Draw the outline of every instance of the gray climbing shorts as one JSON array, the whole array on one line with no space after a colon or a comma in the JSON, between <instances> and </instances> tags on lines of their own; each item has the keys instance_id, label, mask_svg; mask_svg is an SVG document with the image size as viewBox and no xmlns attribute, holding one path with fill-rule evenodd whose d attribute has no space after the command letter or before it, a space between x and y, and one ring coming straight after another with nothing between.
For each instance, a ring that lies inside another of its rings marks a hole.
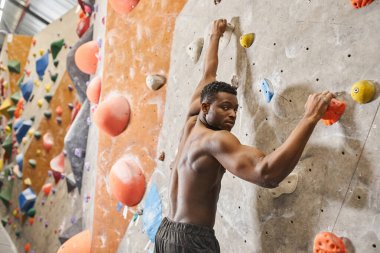
<instances>
[{"instance_id":1,"label":"gray climbing shorts","mask_svg":"<svg viewBox=\"0 0 380 253\"><path fill-rule=\"evenodd\" d=\"M202 226L183 223L174 222L168 219L169 218L164 218L161 223L159 228L156 234L155 241L155 253L220 253L220 248L213 229L208 227Z\"/></svg>"}]
</instances>

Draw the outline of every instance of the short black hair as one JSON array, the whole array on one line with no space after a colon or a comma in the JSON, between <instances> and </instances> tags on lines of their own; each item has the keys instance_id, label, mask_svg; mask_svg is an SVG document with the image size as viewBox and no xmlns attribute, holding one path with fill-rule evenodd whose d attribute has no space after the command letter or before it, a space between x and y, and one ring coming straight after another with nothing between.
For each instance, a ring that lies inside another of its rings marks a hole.
<instances>
[{"instance_id":1,"label":"short black hair","mask_svg":"<svg viewBox=\"0 0 380 253\"><path fill-rule=\"evenodd\" d=\"M237 94L236 88L231 85L227 83L218 81L214 81L206 85L203 89L201 93L201 103L204 102L210 103L214 102L216 98L216 94L220 92L224 92L232 94L236 96Z\"/></svg>"}]
</instances>

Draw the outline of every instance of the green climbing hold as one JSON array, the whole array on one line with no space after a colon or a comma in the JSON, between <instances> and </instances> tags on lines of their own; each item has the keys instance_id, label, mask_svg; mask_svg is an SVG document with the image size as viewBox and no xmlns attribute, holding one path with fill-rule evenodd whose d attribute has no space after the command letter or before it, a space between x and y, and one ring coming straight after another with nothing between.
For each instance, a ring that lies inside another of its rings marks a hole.
<instances>
[{"instance_id":1,"label":"green climbing hold","mask_svg":"<svg viewBox=\"0 0 380 253\"><path fill-rule=\"evenodd\" d=\"M21 235L21 231L16 231L15 234L17 238L18 236L18 239Z\"/></svg>"},{"instance_id":2,"label":"green climbing hold","mask_svg":"<svg viewBox=\"0 0 380 253\"><path fill-rule=\"evenodd\" d=\"M12 94L11 99L14 104L17 104L20 98L20 93L18 92L14 92L16 93Z\"/></svg>"},{"instance_id":3,"label":"green climbing hold","mask_svg":"<svg viewBox=\"0 0 380 253\"><path fill-rule=\"evenodd\" d=\"M2 187L0 194L0 198L5 206L8 208L12 198L12 194L14 181L13 179L10 180L5 180L4 184ZM9 174L9 172L5 171L5 178L8 178Z\"/></svg>"},{"instance_id":4,"label":"green climbing hold","mask_svg":"<svg viewBox=\"0 0 380 253\"><path fill-rule=\"evenodd\" d=\"M16 73L20 73L20 62L17 60L12 60L8 61L8 70L11 72Z\"/></svg>"},{"instance_id":5,"label":"green climbing hold","mask_svg":"<svg viewBox=\"0 0 380 253\"><path fill-rule=\"evenodd\" d=\"M51 74L50 77L52 82L55 82L56 81L58 77L58 73L54 74Z\"/></svg>"},{"instance_id":6,"label":"green climbing hold","mask_svg":"<svg viewBox=\"0 0 380 253\"><path fill-rule=\"evenodd\" d=\"M34 208L30 208L27 212L27 216L30 217L34 217L36 213L36 210Z\"/></svg>"},{"instance_id":7,"label":"green climbing hold","mask_svg":"<svg viewBox=\"0 0 380 253\"><path fill-rule=\"evenodd\" d=\"M12 129L13 123L13 119L12 119L8 121L7 125Z\"/></svg>"},{"instance_id":8,"label":"green climbing hold","mask_svg":"<svg viewBox=\"0 0 380 253\"><path fill-rule=\"evenodd\" d=\"M4 228L8 223L8 217L3 217L1 220L1 222Z\"/></svg>"},{"instance_id":9,"label":"green climbing hold","mask_svg":"<svg viewBox=\"0 0 380 253\"><path fill-rule=\"evenodd\" d=\"M29 158L28 163L32 168L36 168L37 163L36 160L32 159L30 159Z\"/></svg>"},{"instance_id":10,"label":"green climbing hold","mask_svg":"<svg viewBox=\"0 0 380 253\"><path fill-rule=\"evenodd\" d=\"M24 74L18 79L17 83L17 87L21 87L20 86L24 81L25 75Z\"/></svg>"},{"instance_id":11,"label":"green climbing hold","mask_svg":"<svg viewBox=\"0 0 380 253\"><path fill-rule=\"evenodd\" d=\"M13 118L14 114L15 110L16 112L16 108L17 107L13 106L8 109L7 110L7 111L10 116L10 118Z\"/></svg>"},{"instance_id":12,"label":"green climbing hold","mask_svg":"<svg viewBox=\"0 0 380 253\"><path fill-rule=\"evenodd\" d=\"M50 94L48 94L44 96L44 98L49 104L50 102L51 101L53 96Z\"/></svg>"},{"instance_id":13,"label":"green climbing hold","mask_svg":"<svg viewBox=\"0 0 380 253\"><path fill-rule=\"evenodd\" d=\"M50 47L53 59L54 60L55 60L58 54L61 50L64 45L65 44L64 39L62 39L57 41L56 41L52 43L51 43Z\"/></svg>"},{"instance_id":14,"label":"green climbing hold","mask_svg":"<svg viewBox=\"0 0 380 253\"><path fill-rule=\"evenodd\" d=\"M58 67L59 63L59 61L58 60L54 60L54 62L53 63L55 67Z\"/></svg>"},{"instance_id":15,"label":"green climbing hold","mask_svg":"<svg viewBox=\"0 0 380 253\"><path fill-rule=\"evenodd\" d=\"M31 116L33 117L30 117L30 119L33 123L35 120L35 116Z\"/></svg>"},{"instance_id":16,"label":"green climbing hold","mask_svg":"<svg viewBox=\"0 0 380 253\"><path fill-rule=\"evenodd\" d=\"M39 131L35 131L34 134L35 139L38 140L41 138L41 133Z\"/></svg>"},{"instance_id":17,"label":"green climbing hold","mask_svg":"<svg viewBox=\"0 0 380 253\"><path fill-rule=\"evenodd\" d=\"M52 114L51 113L50 111L48 111L44 112L44 114L45 118L50 119Z\"/></svg>"},{"instance_id":18,"label":"green climbing hold","mask_svg":"<svg viewBox=\"0 0 380 253\"><path fill-rule=\"evenodd\" d=\"M11 155L12 153L12 135L9 135L5 140L2 145L2 146L8 155Z\"/></svg>"}]
</instances>

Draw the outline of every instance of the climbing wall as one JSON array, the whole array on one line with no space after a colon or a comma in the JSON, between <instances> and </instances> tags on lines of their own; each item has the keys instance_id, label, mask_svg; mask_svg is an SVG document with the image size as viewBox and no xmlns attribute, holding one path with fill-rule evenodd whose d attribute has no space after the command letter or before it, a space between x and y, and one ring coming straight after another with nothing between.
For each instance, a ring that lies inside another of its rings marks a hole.
<instances>
[{"instance_id":1,"label":"climbing wall","mask_svg":"<svg viewBox=\"0 0 380 253\"><path fill-rule=\"evenodd\" d=\"M20 95L25 97L21 119L25 122L32 119L30 128L17 146L14 143L14 154L23 155L23 160L19 166L23 171L22 175L14 174L11 208L7 211L1 207L1 217L8 221L7 231L15 243L19 252L24 252L24 245L30 244L30 249L36 252L55 252L61 244L59 238L64 230L75 225L81 216L81 209L82 199L77 191L69 192L65 177L69 175L71 171L69 160L65 162L65 167L56 167L62 172L54 176L51 170L50 161L64 151L64 139L75 113L80 109L76 92L71 80L66 71L66 60L69 49L78 39L75 30L78 15L74 9L55 21L28 41L23 37L13 36L12 46L8 42L8 59L18 59L21 63L21 74L25 73L20 89L16 83L21 75L11 78L11 86L12 92L21 90ZM37 195L34 207L36 215L23 215L19 212L14 211L19 205L18 197L22 190L30 187ZM53 140L51 148L47 148L44 138L45 134L49 134ZM28 90L28 98L25 98L26 91L22 88L27 86L32 87L32 91ZM14 171L15 165L10 160L8 165ZM56 41L56 48L50 47ZM43 186L51 186L42 191ZM15 50L20 54L14 54Z\"/></svg>"},{"instance_id":2,"label":"climbing wall","mask_svg":"<svg viewBox=\"0 0 380 253\"><path fill-rule=\"evenodd\" d=\"M131 120L126 131L116 138L111 138L100 131L99 136L97 174L92 246L93 252L115 252L132 216L136 210L132 207L123 218L124 207L118 211L118 202L112 196L109 190L108 177L112 165L122 156L129 155L138 161L144 170L144 174L148 183L157 161L157 138L161 129L166 90L152 91L145 85L145 80L148 75L155 74L167 76L170 62L170 49L172 38L172 33L176 16L182 8L184 1L178 1L174 3L141 1L129 15L121 16L108 6L103 79L101 101L114 92L127 96L131 107Z\"/></svg>"},{"instance_id":3,"label":"climbing wall","mask_svg":"<svg viewBox=\"0 0 380 253\"><path fill-rule=\"evenodd\" d=\"M232 34L226 33L221 41L218 80L229 82L235 74L239 83L238 96L240 105L237 122L233 132L243 144L254 146L266 153L270 153L282 144L302 117L305 103L309 94L329 90L337 93L337 98L346 102L347 106L346 112L338 123L328 127L319 122L294 172L299 176L295 192L274 198L272 191L247 183L227 171L222 182L215 229L223 252L312 252L314 236L321 231L329 231L346 238L347 246L357 252L378 252L380 247L379 204L379 167L377 163L379 146L377 125L379 120L378 111L379 103L378 94L370 104L359 105L350 98L351 85L359 80L366 79L378 82L380 74L377 61L380 56L378 48L380 38L376 32L379 28L380 4L376 1L362 9L354 9L349 0L329 1L238 1L222 1L216 6L213 1L189 0L176 20L171 52L164 119L157 150L165 152L167 158L162 162L158 162L148 187L158 185L164 215L168 214L169 165L173 161L191 95L201 77L204 57L212 20L223 17L236 25ZM143 252L150 249L144 223L131 221L118 252ZM200 38L204 38L205 44L199 61L195 64L185 52L187 45ZM243 34L252 32L256 35L254 44L246 50L239 45L239 37ZM261 84L265 77L274 89L274 98L267 104Z\"/></svg>"}]
</instances>

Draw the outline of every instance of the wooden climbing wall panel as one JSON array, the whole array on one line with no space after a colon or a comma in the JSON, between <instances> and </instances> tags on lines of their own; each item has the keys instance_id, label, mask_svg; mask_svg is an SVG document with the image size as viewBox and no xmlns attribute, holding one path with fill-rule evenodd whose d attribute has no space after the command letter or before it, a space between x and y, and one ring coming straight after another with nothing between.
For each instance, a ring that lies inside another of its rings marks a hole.
<instances>
[{"instance_id":1,"label":"wooden climbing wall panel","mask_svg":"<svg viewBox=\"0 0 380 253\"><path fill-rule=\"evenodd\" d=\"M8 45L8 60L18 60L20 63L20 73L14 73L10 72L9 74L10 88L10 94L12 94L18 90L17 83L19 79L24 73L24 69L28 60L27 60L32 42L33 38L33 37L28 36L24 35L14 35L12 36L12 40Z\"/></svg>"},{"instance_id":2,"label":"wooden climbing wall panel","mask_svg":"<svg viewBox=\"0 0 380 253\"><path fill-rule=\"evenodd\" d=\"M76 101L76 90L70 91L67 86L73 84L67 72L65 72L57 89L50 103L50 110L52 114L50 119L43 118L40 123L39 127L36 130L40 131L41 137L38 141L34 137L24 155L24 164L23 179L30 178L32 182L32 188L37 193L40 191L48 176L48 172L50 169L50 161L61 153L64 147L64 138L65 136L71 121L71 111L68 107L68 104ZM54 140L54 144L51 150L48 152L44 151L42 137L47 131L51 133ZM63 110L62 117L62 123L58 124L56 120L56 110L57 106L61 106ZM28 159L35 159L37 163L36 169L28 165ZM37 156L37 150L41 150L41 154Z\"/></svg>"},{"instance_id":3,"label":"wooden climbing wall panel","mask_svg":"<svg viewBox=\"0 0 380 253\"><path fill-rule=\"evenodd\" d=\"M121 16L112 10L111 5L108 6L102 92L102 100L112 92L118 92L128 97L131 107L131 120L125 132L115 138L111 138L100 131L99 140L95 202L92 244L92 252L115 252L126 230L132 215L129 211L126 220L117 209L117 202L107 189L107 177L112 166L122 155L132 155L138 159L143 167L147 184L156 165L157 155L157 143L162 124L166 92L166 86L158 91L150 91L145 84L146 76L150 74L159 74L167 76L169 72L172 37L176 18L186 2L185 0L180 0L161 3L157 1L141 1L134 10L127 15Z\"/></svg>"}]
</instances>

